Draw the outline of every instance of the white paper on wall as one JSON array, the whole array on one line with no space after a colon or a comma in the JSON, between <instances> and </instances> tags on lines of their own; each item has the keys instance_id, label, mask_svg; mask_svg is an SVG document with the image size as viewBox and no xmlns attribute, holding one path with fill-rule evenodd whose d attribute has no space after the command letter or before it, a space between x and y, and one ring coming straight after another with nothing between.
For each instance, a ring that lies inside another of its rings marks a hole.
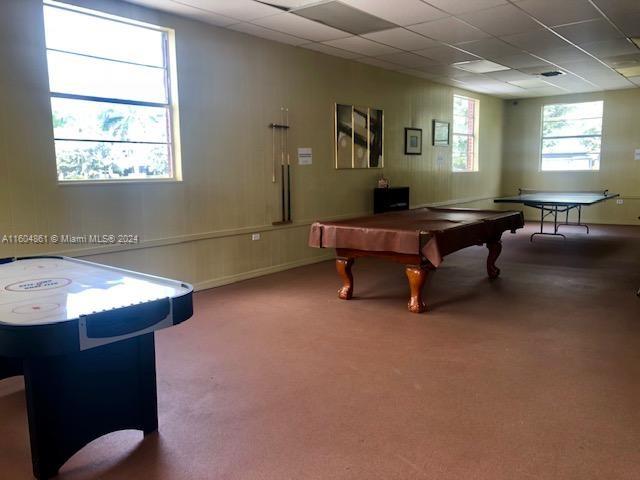
<instances>
[{"instance_id":1,"label":"white paper on wall","mask_svg":"<svg viewBox=\"0 0 640 480\"><path fill-rule=\"evenodd\" d=\"M312 148L298 148L298 164L301 165L311 165L312 163Z\"/></svg>"}]
</instances>

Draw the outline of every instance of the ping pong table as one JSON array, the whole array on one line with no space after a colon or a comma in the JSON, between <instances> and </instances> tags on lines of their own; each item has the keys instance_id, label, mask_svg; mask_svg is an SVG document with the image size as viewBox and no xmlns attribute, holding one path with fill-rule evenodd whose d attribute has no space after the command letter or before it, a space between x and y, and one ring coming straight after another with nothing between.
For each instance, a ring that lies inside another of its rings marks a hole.
<instances>
[{"instance_id":1,"label":"ping pong table","mask_svg":"<svg viewBox=\"0 0 640 480\"><path fill-rule=\"evenodd\" d=\"M588 191L554 191L527 189L521 188L518 195L494 199L494 203L519 203L540 210L540 231L533 233L530 237L531 242L536 235L558 236L566 239L564 234L558 232L560 226L575 226L584 227L589 234L589 226L582 222L582 207L596 204L620 196L615 193L610 193L606 190ZM553 219L553 232L544 232L544 219L551 215ZM569 222L569 215L572 210L577 210L577 222ZM558 221L558 215L565 213L565 220Z\"/></svg>"}]
</instances>

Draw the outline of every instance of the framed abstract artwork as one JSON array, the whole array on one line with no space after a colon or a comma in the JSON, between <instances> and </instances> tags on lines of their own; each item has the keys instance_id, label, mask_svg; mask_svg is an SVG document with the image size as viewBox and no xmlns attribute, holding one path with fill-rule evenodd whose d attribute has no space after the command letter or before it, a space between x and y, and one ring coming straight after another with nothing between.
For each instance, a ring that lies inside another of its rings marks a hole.
<instances>
[{"instance_id":1,"label":"framed abstract artwork","mask_svg":"<svg viewBox=\"0 0 640 480\"><path fill-rule=\"evenodd\" d=\"M384 120L383 111L365 106L357 106L336 104L335 109L335 165L337 169L354 169L383 168Z\"/></svg>"}]
</instances>

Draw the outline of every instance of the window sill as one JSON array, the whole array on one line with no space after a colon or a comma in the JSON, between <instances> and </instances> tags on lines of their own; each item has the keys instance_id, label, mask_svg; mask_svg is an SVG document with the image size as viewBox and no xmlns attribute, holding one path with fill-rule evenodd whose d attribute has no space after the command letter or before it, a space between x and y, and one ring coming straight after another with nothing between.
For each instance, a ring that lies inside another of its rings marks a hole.
<instances>
[{"instance_id":1,"label":"window sill","mask_svg":"<svg viewBox=\"0 0 640 480\"><path fill-rule=\"evenodd\" d=\"M598 173L601 171L598 169L593 169L571 170L545 170L539 169L538 172L541 173Z\"/></svg>"},{"instance_id":2,"label":"window sill","mask_svg":"<svg viewBox=\"0 0 640 480\"><path fill-rule=\"evenodd\" d=\"M134 184L138 185L143 184L172 184L183 183L182 179L135 179L130 180L90 180L68 181L57 181L58 186L63 186L63 187L80 185L84 186L91 185L119 185Z\"/></svg>"}]
</instances>

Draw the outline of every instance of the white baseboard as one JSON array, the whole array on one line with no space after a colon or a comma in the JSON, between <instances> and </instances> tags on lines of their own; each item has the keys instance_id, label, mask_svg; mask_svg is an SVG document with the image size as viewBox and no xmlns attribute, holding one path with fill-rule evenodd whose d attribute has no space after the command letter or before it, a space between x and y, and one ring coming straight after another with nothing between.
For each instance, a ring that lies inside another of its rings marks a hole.
<instances>
[{"instance_id":1,"label":"white baseboard","mask_svg":"<svg viewBox=\"0 0 640 480\"><path fill-rule=\"evenodd\" d=\"M320 263L334 258L333 248L325 255L318 257L308 258L248 271L226 276L198 282L193 286L196 291L204 290L242 281L299 267L316 263Z\"/></svg>"}]
</instances>

